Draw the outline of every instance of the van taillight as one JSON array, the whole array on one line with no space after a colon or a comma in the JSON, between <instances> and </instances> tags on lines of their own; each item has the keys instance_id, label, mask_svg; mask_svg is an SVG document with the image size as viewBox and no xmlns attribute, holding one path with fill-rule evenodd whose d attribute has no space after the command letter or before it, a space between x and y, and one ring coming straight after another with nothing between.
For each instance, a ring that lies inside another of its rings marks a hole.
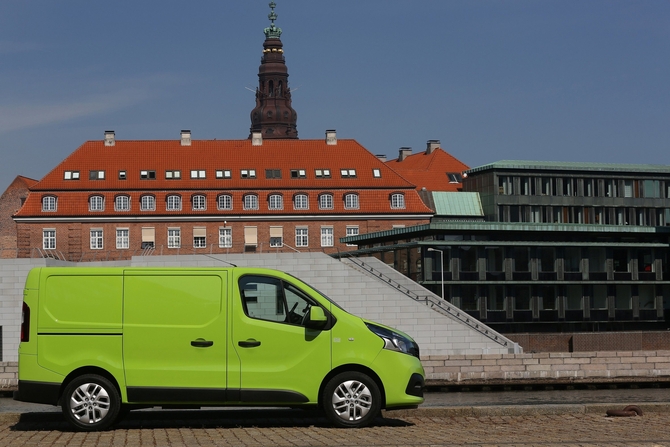
<instances>
[{"instance_id":1,"label":"van taillight","mask_svg":"<svg viewBox=\"0 0 670 447\"><path fill-rule=\"evenodd\" d=\"M21 330L21 337L20 342L29 342L30 324L30 309L28 305L23 301L22 315Z\"/></svg>"}]
</instances>

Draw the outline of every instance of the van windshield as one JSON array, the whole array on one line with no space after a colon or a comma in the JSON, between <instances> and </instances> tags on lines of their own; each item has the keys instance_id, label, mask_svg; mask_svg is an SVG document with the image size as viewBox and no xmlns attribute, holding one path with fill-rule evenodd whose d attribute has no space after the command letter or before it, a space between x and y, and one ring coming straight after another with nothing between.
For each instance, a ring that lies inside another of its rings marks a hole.
<instances>
[{"instance_id":1,"label":"van windshield","mask_svg":"<svg viewBox=\"0 0 670 447\"><path fill-rule=\"evenodd\" d=\"M336 302L330 298L325 294L311 285L308 286L311 288L323 297L332 304L334 305L341 310L348 313L345 309ZM306 283L293 275L289 273L286 273L290 276L303 283L303 284L307 284Z\"/></svg>"}]
</instances>

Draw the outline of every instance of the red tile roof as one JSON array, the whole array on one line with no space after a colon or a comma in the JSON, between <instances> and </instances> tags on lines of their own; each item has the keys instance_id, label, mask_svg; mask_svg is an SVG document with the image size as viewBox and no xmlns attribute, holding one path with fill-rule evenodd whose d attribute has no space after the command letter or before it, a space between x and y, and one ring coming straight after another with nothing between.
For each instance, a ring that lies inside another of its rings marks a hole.
<instances>
[{"instance_id":1,"label":"red tile roof","mask_svg":"<svg viewBox=\"0 0 670 447\"><path fill-rule=\"evenodd\" d=\"M250 214L254 215L321 214L433 214L419 198L414 185L394 171L354 140L339 140L336 145L327 145L325 140L265 140L261 146L252 146L251 140L193 140L190 146L181 146L180 140L152 141L116 141L114 146L105 146L103 141L88 141L76 150L42 179L30 188L32 193L16 217L115 216L156 216ZM131 197L131 212L114 212L114 196L125 193ZM190 197L198 191L207 195L207 211L191 211ZM139 196L146 193L156 196L156 212L139 211ZM248 211L242 210L242 195L256 192L259 196L259 210ZM224 191L233 194L233 211L217 210L216 197ZM88 198L95 193L105 196L105 212L92 212L88 210ZM277 192L284 196L284 210L267 210L267 194ZM182 211L165 211L165 197L169 194L180 194L182 198ZM343 194L348 192L359 193L360 210L344 210ZM324 191L334 194L334 210L319 210L317 196ZM293 210L292 197L298 191L309 195L309 210ZM56 195L58 199L57 212L41 212L41 200L44 195ZM390 209L389 197L394 191L405 194L405 209ZM281 179L266 179L266 169L281 169ZM166 170L179 170L182 176L179 180L165 178ZM105 171L104 180L91 180L88 173L92 171ZM315 178L316 169L329 169L331 178ZM206 179L191 179L191 170L205 170ZM79 171L79 180L64 180L65 171ZM155 171L155 180L140 179L140 171ZM231 179L216 178L216 170L231 170ZM256 178L241 178L240 170L256 170ZM356 177L341 177L340 169L356 170ZM291 170L305 170L306 178L291 178ZM119 171L126 171L126 180L119 179ZM377 178L373 176L373 170L379 170L381 176Z\"/></svg>"},{"instance_id":2,"label":"red tile roof","mask_svg":"<svg viewBox=\"0 0 670 447\"><path fill-rule=\"evenodd\" d=\"M442 149L438 148L431 153L422 152L410 155L400 162L398 159L387 161L386 164L410 182L416 185L417 190L421 190L425 187L429 191L438 191L453 192L461 190L463 183L451 183L447 175L449 173L455 173L459 175L469 167Z\"/></svg>"}]
</instances>

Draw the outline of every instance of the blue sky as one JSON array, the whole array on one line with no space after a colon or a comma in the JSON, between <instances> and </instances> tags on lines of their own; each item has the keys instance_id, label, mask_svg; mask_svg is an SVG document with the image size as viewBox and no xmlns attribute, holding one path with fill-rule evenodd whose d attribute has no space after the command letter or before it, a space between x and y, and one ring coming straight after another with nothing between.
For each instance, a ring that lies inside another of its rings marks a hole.
<instances>
[{"instance_id":1,"label":"blue sky","mask_svg":"<svg viewBox=\"0 0 670 447\"><path fill-rule=\"evenodd\" d=\"M670 164L670 3L666 1L569 0L553 1L340 0L336 1L278 0L276 10L290 76L300 139L323 138L326 129L337 129L339 138L354 138L374 153L396 158L400 146L423 150L428 139L441 139L442 147L472 168L501 159ZM254 96L249 90L255 87L270 2L258 0L117 0L110 2L83 0L1 0L0 17L0 191L18 174L39 179L85 141L102 139L104 130L115 130L118 139L178 139L180 129L191 129L195 139L242 139L248 136Z\"/></svg>"}]
</instances>

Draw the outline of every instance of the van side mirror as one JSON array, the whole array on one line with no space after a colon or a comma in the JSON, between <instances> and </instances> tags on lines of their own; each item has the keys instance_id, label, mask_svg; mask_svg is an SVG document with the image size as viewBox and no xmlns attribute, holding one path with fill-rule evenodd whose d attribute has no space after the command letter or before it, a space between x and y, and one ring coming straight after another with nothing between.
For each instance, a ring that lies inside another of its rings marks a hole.
<instances>
[{"instance_id":1,"label":"van side mirror","mask_svg":"<svg viewBox=\"0 0 670 447\"><path fill-rule=\"evenodd\" d=\"M322 308L318 306L311 306L309 310L309 314L306 323L306 327L311 328L321 328L327 324L328 318Z\"/></svg>"}]
</instances>

